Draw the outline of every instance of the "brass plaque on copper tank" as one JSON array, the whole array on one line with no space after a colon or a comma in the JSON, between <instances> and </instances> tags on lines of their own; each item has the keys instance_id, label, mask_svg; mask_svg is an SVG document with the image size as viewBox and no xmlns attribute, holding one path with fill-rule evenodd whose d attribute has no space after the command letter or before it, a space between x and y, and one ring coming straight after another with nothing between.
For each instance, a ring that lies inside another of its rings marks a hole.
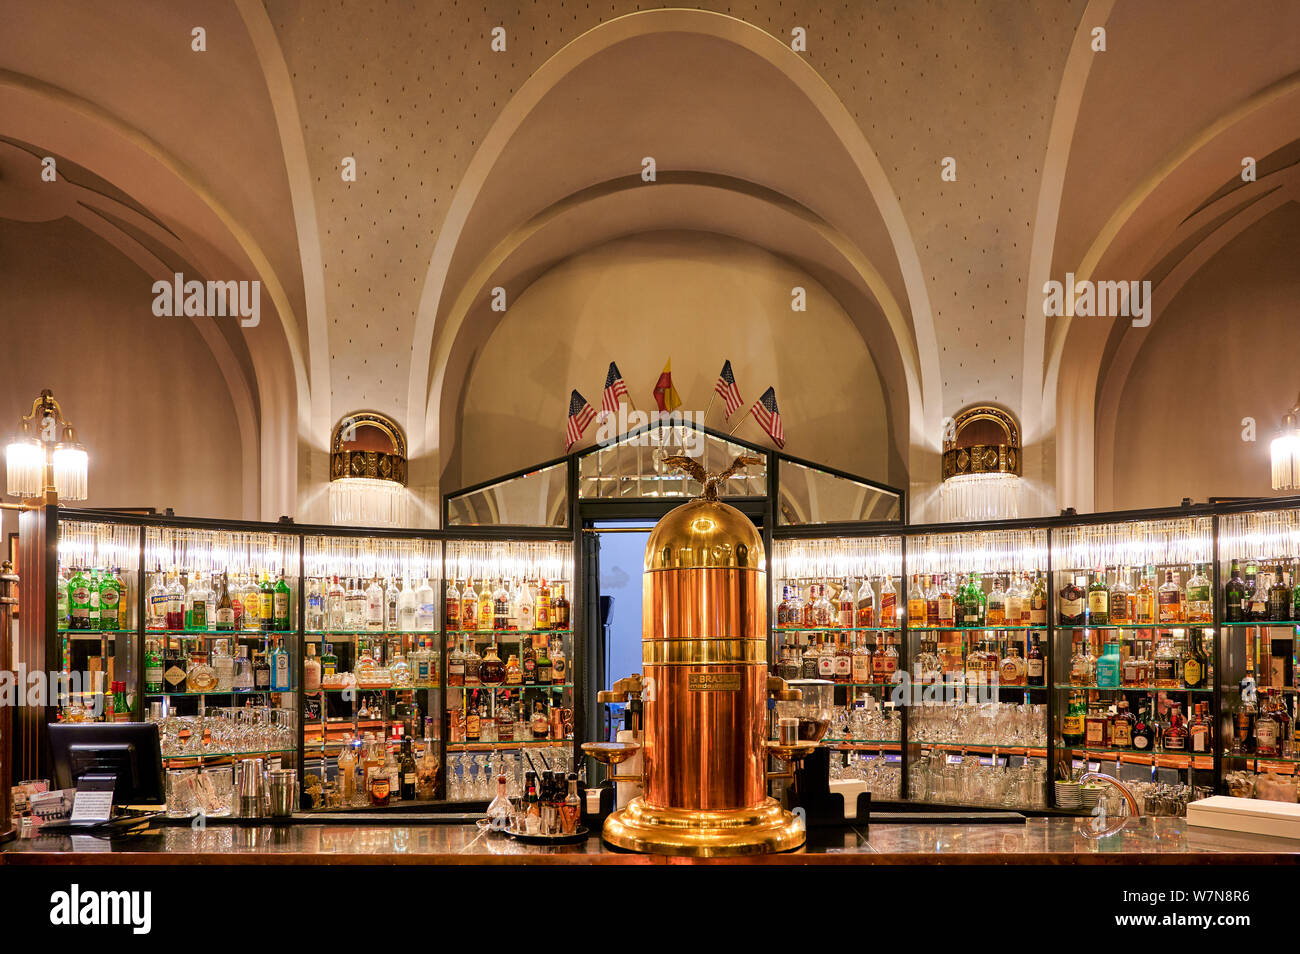
<instances>
[{"instance_id":1,"label":"brass plaque on copper tank","mask_svg":"<svg viewBox=\"0 0 1300 954\"><path fill-rule=\"evenodd\" d=\"M738 673L690 673L688 677L688 691L739 691L742 686L742 676Z\"/></svg>"}]
</instances>

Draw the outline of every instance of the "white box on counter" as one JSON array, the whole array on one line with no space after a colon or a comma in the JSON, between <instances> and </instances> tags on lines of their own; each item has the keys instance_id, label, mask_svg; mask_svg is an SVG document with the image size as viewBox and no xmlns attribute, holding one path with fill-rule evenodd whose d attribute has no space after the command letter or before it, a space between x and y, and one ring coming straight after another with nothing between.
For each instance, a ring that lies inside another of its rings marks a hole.
<instances>
[{"instance_id":1,"label":"white box on counter","mask_svg":"<svg viewBox=\"0 0 1300 954\"><path fill-rule=\"evenodd\" d=\"M1300 804L1218 795L1190 803L1187 808L1188 825L1295 839L1300 839Z\"/></svg>"}]
</instances>

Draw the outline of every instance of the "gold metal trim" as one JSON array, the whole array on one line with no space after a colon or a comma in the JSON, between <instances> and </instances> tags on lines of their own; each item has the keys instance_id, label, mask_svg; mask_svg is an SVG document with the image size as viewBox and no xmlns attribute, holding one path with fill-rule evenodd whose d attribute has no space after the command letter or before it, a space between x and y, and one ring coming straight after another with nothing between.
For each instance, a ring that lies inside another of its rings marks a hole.
<instances>
[{"instance_id":1,"label":"gold metal trim","mask_svg":"<svg viewBox=\"0 0 1300 954\"><path fill-rule=\"evenodd\" d=\"M710 811L652 808L636 797L625 809L614 812L605 820L602 837L609 844L626 850L659 854L698 857L739 856L790 850L800 847L807 838L803 820L785 811L775 799L769 798L757 808Z\"/></svg>"},{"instance_id":2,"label":"gold metal trim","mask_svg":"<svg viewBox=\"0 0 1300 954\"><path fill-rule=\"evenodd\" d=\"M330 481L348 478L361 478L391 481L406 486L408 477L407 446L402 429L392 418L378 412L354 412L343 417L334 428L331 436ZM387 436L394 448L394 452L356 450L345 448L345 444L355 439L357 427L375 428Z\"/></svg>"},{"instance_id":3,"label":"gold metal trim","mask_svg":"<svg viewBox=\"0 0 1300 954\"><path fill-rule=\"evenodd\" d=\"M945 433L941 461L941 480L947 480L956 476L993 473L1021 474L1021 444L1019 424L1009 412L991 405L976 405L961 411L954 417L950 435ZM1006 437L1005 442L996 444L961 444L961 433L971 423L984 420L992 421L999 425Z\"/></svg>"},{"instance_id":4,"label":"gold metal trim","mask_svg":"<svg viewBox=\"0 0 1300 954\"><path fill-rule=\"evenodd\" d=\"M643 640L643 664L648 665L762 664L766 665L766 641L762 639L736 639L719 638L711 639Z\"/></svg>"}]
</instances>

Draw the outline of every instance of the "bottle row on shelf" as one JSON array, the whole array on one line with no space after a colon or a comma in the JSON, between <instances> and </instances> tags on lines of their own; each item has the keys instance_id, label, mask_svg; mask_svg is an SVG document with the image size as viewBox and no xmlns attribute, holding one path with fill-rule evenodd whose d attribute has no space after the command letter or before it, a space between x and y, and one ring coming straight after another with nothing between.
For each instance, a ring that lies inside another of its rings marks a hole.
<instances>
[{"instance_id":1,"label":"bottle row on shelf","mask_svg":"<svg viewBox=\"0 0 1300 954\"><path fill-rule=\"evenodd\" d=\"M130 629L130 614L129 589L121 570L116 567L108 568L75 566L61 569L57 584L57 615L59 628L83 631L113 631Z\"/></svg>"},{"instance_id":2,"label":"bottle row on shelf","mask_svg":"<svg viewBox=\"0 0 1300 954\"><path fill-rule=\"evenodd\" d=\"M574 711L571 705L564 705L564 699L526 699L522 690L481 688L467 692L464 698L454 701L464 705L452 705L447 709L448 729L447 739L450 744L471 743L512 743L572 739ZM551 686L556 690L565 690L568 686Z\"/></svg>"},{"instance_id":3,"label":"bottle row on shelf","mask_svg":"<svg viewBox=\"0 0 1300 954\"><path fill-rule=\"evenodd\" d=\"M1061 720L1060 738L1064 746L1094 752L1113 750L1117 752L1211 754L1214 730L1208 701L1189 705L1189 716L1184 718L1181 703L1159 696L1146 699L1136 713L1130 711L1128 699L1120 698L1112 703L1088 699L1087 691L1077 690L1072 692Z\"/></svg>"},{"instance_id":4,"label":"bottle row on shelf","mask_svg":"<svg viewBox=\"0 0 1300 954\"><path fill-rule=\"evenodd\" d=\"M206 641L182 636L145 639L144 690L146 695L195 694L257 691L288 692L292 685L290 655L279 638L268 638L269 648L249 652L250 646L239 644L233 656L226 639L215 640L209 653Z\"/></svg>"},{"instance_id":5,"label":"bottle row on shelf","mask_svg":"<svg viewBox=\"0 0 1300 954\"><path fill-rule=\"evenodd\" d=\"M1205 646L1202 631L1196 629L1157 632L1154 638L1146 638L1157 631L1136 631L1131 639L1107 639L1099 655L1094 655L1094 642L1100 639L1099 633L1075 636L1069 667L1070 686L1103 689L1145 689L1211 691L1214 684L1213 651Z\"/></svg>"}]
</instances>

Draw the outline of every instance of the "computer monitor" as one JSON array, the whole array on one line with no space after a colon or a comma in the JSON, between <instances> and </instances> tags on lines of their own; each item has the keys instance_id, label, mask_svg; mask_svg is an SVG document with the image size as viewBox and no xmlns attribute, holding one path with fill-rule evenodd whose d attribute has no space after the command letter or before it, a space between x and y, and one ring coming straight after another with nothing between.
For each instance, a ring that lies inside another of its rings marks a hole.
<instances>
[{"instance_id":1,"label":"computer monitor","mask_svg":"<svg viewBox=\"0 0 1300 954\"><path fill-rule=\"evenodd\" d=\"M57 723L49 725L49 737L52 750L55 785L61 789L74 788L83 776L115 776L113 805L165 805L165 792L159 729L155 723Z\"/></svg>"}]
</instances>

